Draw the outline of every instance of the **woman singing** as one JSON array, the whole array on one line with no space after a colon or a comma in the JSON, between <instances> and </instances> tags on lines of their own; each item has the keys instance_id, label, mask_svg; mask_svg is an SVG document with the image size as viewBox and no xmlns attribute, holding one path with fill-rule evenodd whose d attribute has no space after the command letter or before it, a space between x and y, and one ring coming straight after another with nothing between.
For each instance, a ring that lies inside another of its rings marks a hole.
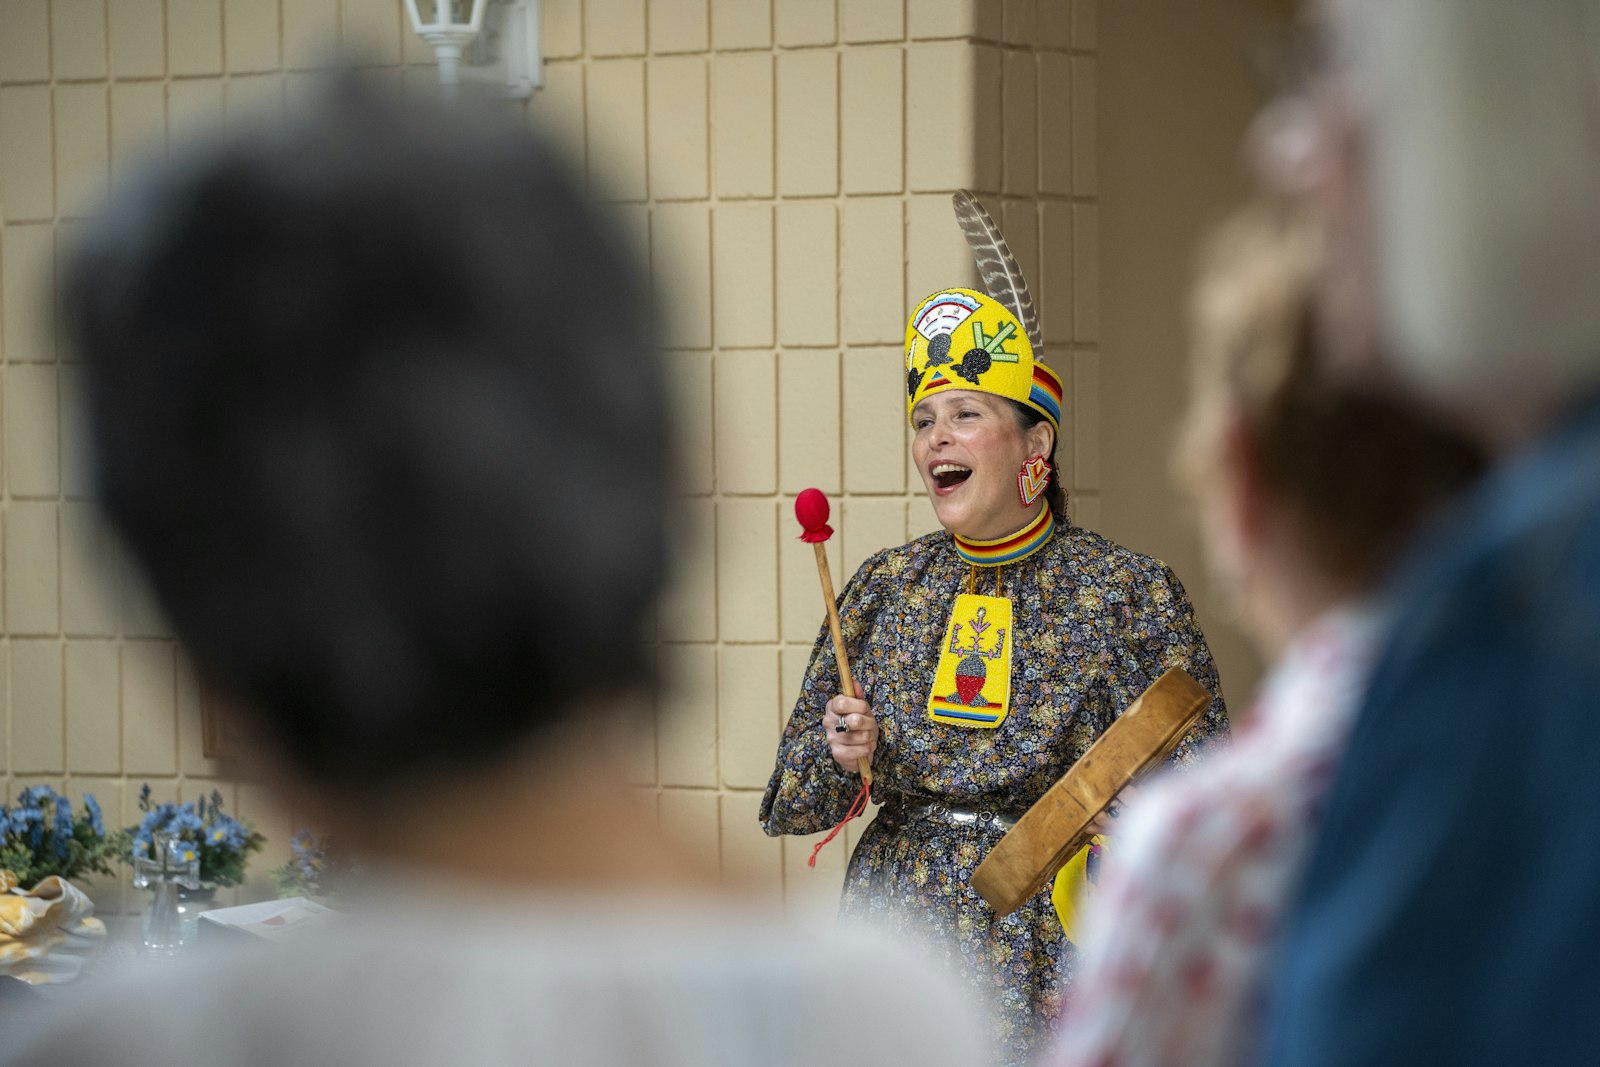
<instances>
[{"instance_id":1,"label":"woman singing","mask_svg":"<svg viewBox=\"0 0 1600 1067\"><path fill-rule=\"evenodd\" d=\"M976 291L950 288L919 303L907 331L906 364L914 459L943 530L869 557L847 584L839 601L843 636L859 693L843 694L826 630L818 638L763 801L760 817L768 834L811 834L842 820L859 788L857 761L869 761L881 812L865 831L847 869L841 914L924 941L991 1007L996 1063L1025 1063L1049 1030L1070 979L1074 954L1046 891L1003 919L969 886L972 871L1012 824L1077 760L1109 724L1167 667L1182 667L1215 694L1218 686L1214 665L1181 584L1167 566L1069 523L1065 496L1050 465L1063 411L1061 379L1038 360L1041 348L1026 292L1007 293L1011 307ZM1220 695L1176 756L1189 760L1201 738L1227 729Z\"/></svg>"}]
</instances>

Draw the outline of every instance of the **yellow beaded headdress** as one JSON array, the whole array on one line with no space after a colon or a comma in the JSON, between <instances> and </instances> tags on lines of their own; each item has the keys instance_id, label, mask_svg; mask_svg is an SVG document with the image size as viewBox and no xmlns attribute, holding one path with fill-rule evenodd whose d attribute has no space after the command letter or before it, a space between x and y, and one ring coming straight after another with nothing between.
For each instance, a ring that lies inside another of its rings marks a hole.
<instances>
[{"instance_id":1,"label":"yellow beaded headdress","mask_svg":"<svg viewBox=\"0 0 1600 1067\"><path fill-rule=\"evenodd\" d=\"M1010 399L1040 412L1059 433L1063 393L1061 378L1041 362L1042 338L1032 300L1019 266L989 214L971 194L961 190L953 196L956 213L990 295L958 287L937 292L921 302L911 316L906 332L907 416L923 398L939 390L950 388L978 390Z\"/></svg>"}]
</instances>

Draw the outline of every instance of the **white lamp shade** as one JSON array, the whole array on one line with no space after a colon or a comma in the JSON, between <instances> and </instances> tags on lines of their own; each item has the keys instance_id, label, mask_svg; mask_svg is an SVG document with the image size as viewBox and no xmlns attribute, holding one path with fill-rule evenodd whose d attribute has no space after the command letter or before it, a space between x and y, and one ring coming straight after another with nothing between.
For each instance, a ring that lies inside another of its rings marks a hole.
<instances>
[{"instance_id":1,"label":"white lamp shade","mask_svg":"<svg viewBox=\"0 0 1600 1067\"><path fill-rule=\"evenodd\" d=\"M464 35L469 39L477 35L481 28L487 0L469 0L470 8L465 19L455 18L457 8L466 6L465 1L458 4L458 0L431 0L432 19L425 22L418 7L429 0L405 0L405 5L415 32L426 39L432 34Z\"/></svg>"}]
</instances>

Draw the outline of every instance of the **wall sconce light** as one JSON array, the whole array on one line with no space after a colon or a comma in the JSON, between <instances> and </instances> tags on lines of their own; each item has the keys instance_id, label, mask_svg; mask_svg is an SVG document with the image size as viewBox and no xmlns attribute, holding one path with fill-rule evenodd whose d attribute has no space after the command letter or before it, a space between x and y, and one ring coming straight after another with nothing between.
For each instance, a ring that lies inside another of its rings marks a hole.
<instances>
[{"instance_id":1,"label":"wall sconce light","mask_svg":"<svg viewBox=\"0 0 1600 1067\"><path fill-rule=\"evenodd\" d=\"M404 0L414 31L433 48L438 63L440 94L450 100L458 96L462 81L492 86L499 95L509 98L526 98L543 83L537 0ZM430 8L432 19L424 20L421 9Z\"/></svg>"}]
</instances>

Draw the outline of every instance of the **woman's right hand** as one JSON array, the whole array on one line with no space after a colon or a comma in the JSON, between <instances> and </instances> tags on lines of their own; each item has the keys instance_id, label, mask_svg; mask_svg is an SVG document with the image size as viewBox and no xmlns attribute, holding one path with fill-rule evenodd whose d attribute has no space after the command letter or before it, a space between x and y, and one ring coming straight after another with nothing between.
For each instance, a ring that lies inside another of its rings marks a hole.
<instances>
[{"instance_id":1,"label":"woman's right hand","mask_svg":"<svg viewBox=\"0 0 1600 1067\"><path fill-rule=\"evenodd\" d=\"M864 699L860 683L855 683L856 697L840 695L831 698L826 707L822 724L833 757L845 771L856 772L863 761L870 767L878 736L878 727L871 707Z\"/></svg>"}]
</instances>

